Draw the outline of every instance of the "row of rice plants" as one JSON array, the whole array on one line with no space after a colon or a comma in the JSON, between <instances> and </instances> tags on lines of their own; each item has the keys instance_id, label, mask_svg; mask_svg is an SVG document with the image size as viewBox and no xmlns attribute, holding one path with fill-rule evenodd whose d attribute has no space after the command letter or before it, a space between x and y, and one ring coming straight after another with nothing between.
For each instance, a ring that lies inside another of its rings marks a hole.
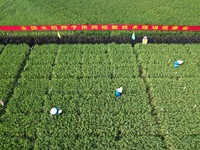
<instances>
[{"instance_id":1,"label":"row of rice plants","mask_svg":"<svg viewBox=\"0 0 200 150\"><path fill-rule=\"evenodd\" d=\"M12 140L12 146L16 146L17 148L28 147L39 149L46 147L53 148L65 148L70 149L75 147L79 149L83 147L104 147L129 148L131 143L135 148L147 147L158 148L163 148L162 140L157 136L161 134L157 125L151 115L151 110L146 93L146 87L141 79L130 76L115 76L111 78L110 76L101 77L103 72L102 66L109 66L112 74L114 72L113 68L114 64L109 56L115 49L116 57L121 56L123 60L123 51L117 49L117 45L113 44L107 45L90 45L83 45L85 46L77 45L77 49L75 45L60 45L56 53L57 45L45 46L38 46L33 50L27 63L26 68L22 73L22 77L15 88L14 94L7 106L6 113L2 118L6 121L1 125L2 129L1 135L9 139L3 138L2 147L6 148L10 147L8 142ZM176 102L183 103L186 98L192 103L191 93L194 93L194 97L198 98L198 88L199 82L198 78L179 79L153 79L147 79L151 91L153 102L157 111L161 110L158 115L161 120L161 124L170 138L176 139L178 135L184 135L199 134L199 129L196 127L198 123L197 121L188 122L191 117L190 111L187 114L188 118L178 112L179 116L175 115L174 119L166 110L172 110L171 107L167 107L161 103L164 102L169 106ZM91 65L88 61L102 56L102 49L106 51L108 58L102 58L108 62L106 65L99 62L93 62L97 67L93 67L94 72L91 72L90 77L84 78L82 69ZM81 50L80 58L74 64L64 63L60 64L58 60L61 52L63 56L67 55L66 60L71 58L67 50L72 51L72 49ZM117 64L125 67L130 65L130 69L127 69L127 75L133 73L132 67L136 66L133 51L129 49L129 45L121 45L126 49L128 54L133 55L133 59L128 59ZM60 107L64 110L62 116L52 121L48 114L48 110L52 107ZM67 69L63 71L56 69L61 67L66 67L80 66L80 71L74 71L72 76L63 75L59 76L60 72L72 72ZM115 89L119 86L124 87L124 92L121 98L117 101L114 96ZM95 46L96 53L90 54L91 58L87 60L83 61L83 56L89 48L92 53ZM49 63L45 58L40 62L34 61L34 57L37 59L44 51L49 59ZM193 110L196 115L193 119L198 121L198 103L196 103ZM191 134L184 127L184 122L188 123L188 128L191 129ZM17 125L13 133L10 133L13 126L13 122ZM199 51L194 52L187 50L195 59L195 53ZM170 97L170 92L167 87L176 93ZM39 73L44 70L44 66L49 66L44 73ZM37 68L34 70L27 70L28 67ZM177 120L183 120L180 124L176 124ZM83 78L73 78L73 76L80 76ZM20 132L22 126L27 127ZM166 102L161 98L165 95ZM17 121L14 121L16 117L21 118ZM179 100L173 102L174 97ZM150 139L143 143L145 138ZM174 144L179 141L170 141ZM184 105L179 105L185 110ZM20 135L18 140L15 135ZM30 121L34 125L30 127ZM182 128L176 128L176 126L182 126ZM56 60L54 65L52 59ZM97 72L97 76L92 74ZM36 117L31 118L32 114ZM99 53L96 51L99 47ZM133 61L133 65L129 62ZM183 92L179 92L183 88ZM141 53L139 51L139 58ZM196 82L192 80L196 79ZM196 98L195 102L198 102Z\"/></svg>"},{"instance_id":2,"label":"row of rice plants","mask_svg":"<svg viewBox=\"0 0 200 150\"><path fill-rule=\"evenodd\" d=\"M136 50L139 54L138 58L142 66L143 70L143 76L145 77L154 78L165 77L169 78L184 77L199 77L199 73L200 69L199 64L200 56L198 51L197 50L199 47L199 45L194 45L190 47L189 45L184 46L182 45L168 45L170 46L164 45L158 45L150 44L146 46L144 46L140 44L139 44L137 45L136 46ZM175 69L173 68L174 62L177 60L183 60L184 64L179 67ZM194 52L191 50L194 49Z\"/></svg>"},{"instance_id":3,"label":"row of rice plants","mask_svg":"<svg viewBox=\"0 0 200 150\"><path fill-rule=\"evenodd\" d=\"M18 73L21 67L21 65L26 56L26 54L28 51L28 46L22 45L7 45L0 55L0 63L1 67L0 68L0 79L1 83L0 90L0 100L3 100L4 102L8 102L8 98L11 91L12 93L12 88L14 85L15 84ZM2 112L3 108L1 106L0 108L0 112Z\"/></svg>"},{"instance_id":4,"label":"row of rice plants","mask_svg":"<svg viewBox=\"0 0 200 150\"><path fill-rule=\"evenodd\" d=\"M13 78L15 78L16 77L21 65L21 64L25 58L26 54L28 51L28 46L24 45L16 46L18 45L8 45L3 51L1 55L0 56L0 66L1 64L0 71L0 79Z\"/></svg>"},{"instance_id":5,"label":"row of rice plants","mask_svg":"<svg viewBox=\"0 0 200 150\"><path fill-rule=\"evenodd\" d=\"M150 87L152 87L151 92L152 90L152 96L155 100L155 105L159 111L162 107L162 111L178 111L176 112L183 111L199 111L198 105L200 104L199 101L199 88L200 82L199 78L182 78L178 80L174 79L168 79L158 78L156 79L148 79L148 80Z\"/></svg>"},{"instance_id":6,"label":"row of rice plants","mask_svg":"<svg viewBox=\"0 0 200 150\"><path fill-rule=\"evenodd\" d=\"M41 53L45 54L45 51L51 55L51 49L55 50L56 46L49 45L49 47L43 47L43 49L36 46L32 51L30 56L22 73L20 79L16 85L14 89L14 93L9 102L6 109L6 114L2 116L3 122L1 125L1 133L2 137L5 137L2 142L1 148L6 148L8 149L13 147L16 149L34 149L34 142L37 137L37 127L41 120L41 115L45 113L47 116L48 110L44 108L44 102L49 100L48 94L49 84L49 77L52 70L48 68L44 73L44 65L47 61L46 59L40 60L40 66L36 60L34 65L33 57L38 60L38 57L40 57ZM47 59L51 62L52 57L48 57L47 53ZM35 78L34 76L40 77L41 79ZM48 64L49 67L53 64ZM45 49L48 48L48 51ZM36 51L37 49L38 47L38 51ZM28 69L31 68L31 70Z\"/></svg>"},{"instance_id":7,"label":"row of rice plants","mask_svg":"<svg viewBox=\"0 0 200 150\"><path fill-rule=\"evenodd\" d=\"M30 106L35 107L30 100L31 99L36 99L28 95L23 95L23 92L20 98L20 96L10 95L8 94L11 94L13 90L13 86L17 87L18 83L15 82L17 82L20 70L23 62L26 58L26 55L28 51L29 47L25 45L7 45L3 51L3 52L0 57L1 67L1 83L0 92L1 99L2 99L6 102L8 102L6 108L6 113L1 116L2 121L0 125L1 133L0 131L1 141L0 147L7 149L30 149L33 144L31 141L34 140L35 136L33 128L36 123L38 123L37 115L33 114L33 113L30 115L26 115L28 110L27 105L28 102L31 102ZM23 101L25 100L29 100L29 101ZM7 99L7 98L11 98L12 99Z\"/></svg>"}]
</instances>

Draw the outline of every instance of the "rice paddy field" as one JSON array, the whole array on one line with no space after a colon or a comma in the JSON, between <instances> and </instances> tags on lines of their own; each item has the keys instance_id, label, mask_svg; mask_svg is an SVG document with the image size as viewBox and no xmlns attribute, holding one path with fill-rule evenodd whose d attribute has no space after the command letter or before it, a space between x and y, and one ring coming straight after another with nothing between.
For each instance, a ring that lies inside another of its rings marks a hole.
<instances>
[{"instance_id":1,"label":"rice paddy field","mask_svg":"<svg viewBox=\"0 0 200 150\"><path fill-rule=\"evenodd\" d=\"M200 23L200 5L199 0L194 0L190 1L186 0L179 1L167 0L143 0L142 2L139 0L129 1L131 0L112 0L108 1L90 0L85 1L83 0L61 0L57 2L49 0L48 1L40 0L0 0L0 25L40 25L71 24L134 24L177 25L187 25L198 26ZM96 35L100 36L105 35L130 35L133 33L129 31L84 31L69 32L63 31L60 35L87 35L89 36ZM192 35L200 35L196 32L174 32L136 31L137 35L172 35L174 36L182 34L189 36ZM57 32L48 32L12 32L12 35L21 36L21 35L25 36L29 35L33 36L44 35L57 35ZM11 33L7 32L1 32L0 30L0 35L8 36Z\"/></svg>"},{"instance_id":2,"label":"rice paddy field","mask_svg":"<svg viewBox=\"0 0 200 150\"><path fill-rule=\"evenodd\" d=\"M77 150L82 149L103 149L118 149L122 150L133 149L140 150L149 149L156 150L167 149L171 150L182 149L200 149L200 44L189 44L146 44L136 43L135 45L110 43L104 44L54 44L28 45L24 43L13 44L7 43L0 45L0 98L6 106L0 106L0 149L16 150L21 149L31 149L39 150L50 149L54 150L71 149ZM197 0L189 1L184 0L180 2L163 0L143 1L102 1L62 0L58 2L37 0L32 1L10 0L0 0L0 25L75 24L122 23L188 25L200 25L200 4ZM129 34L129 31L121 31L89 32L83 31L72 32L62 31L61 35L115 35L119 36ZM137 31L136 35L152 34L177 36L182 35L190 36L194 35L199 36L199 32L189 32L185 33L179 32L147 32ZM47 36L57 34L53 32L15 32L12 36ZM62 114L53 118L50 117L50 111L52 107L57 107L63 110ZM115 89L123 86L123 93L118 100L115 96ZM173 68L176 60L181 60L185 62L177 68ZM0 31L0 36L10 35L12 33Z\"/></svg>"}]
</instances>

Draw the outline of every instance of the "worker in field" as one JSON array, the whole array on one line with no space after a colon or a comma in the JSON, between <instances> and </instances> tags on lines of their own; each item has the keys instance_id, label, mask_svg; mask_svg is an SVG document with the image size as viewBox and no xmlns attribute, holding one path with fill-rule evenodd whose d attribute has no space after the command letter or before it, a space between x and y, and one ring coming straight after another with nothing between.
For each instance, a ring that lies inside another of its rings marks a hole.
<instances>
[{"instance_id":1,"label":"worker in field","mask_svg":"<svg viewBox=\"0 0 200 150\"><path fill-rule=\"evenodd\" d=\"M174 64L174 68L180 67L178 66L182 64L183 64L184 61L180 60L177 60Z\"/></svg>"},{"instance_id":2,"label":"worker in field","mask_svg":"<svg viewBox=\"0 0 200 150\"><path fill-rule=\"evenodd\" d=\"M119 88L117 88L115 94L115 95L117 99L121 96L123 88L121 87Z\"/></svg>"},{"instance_id":3,"label":"worker in field","mask_svg":"<svg viewBox=\"0 0 200 150\"><path fill-rule=\"evenodd\" d=\"M147 36L144 36L143 41L142 39L142 44L145 44L145 46L148 42Z\"/></svg>"},{"instance_id":4,"label":"worker in field","mask_svg":"<svg viewBox=\"0 0 200 150\"><path fill-rule=\"evenodd\" d=\"M52 108L50 111L50 116L53 117L53 115L57 115L62 113L62 109L58 108Z\"/></svg>"}]
</instances>

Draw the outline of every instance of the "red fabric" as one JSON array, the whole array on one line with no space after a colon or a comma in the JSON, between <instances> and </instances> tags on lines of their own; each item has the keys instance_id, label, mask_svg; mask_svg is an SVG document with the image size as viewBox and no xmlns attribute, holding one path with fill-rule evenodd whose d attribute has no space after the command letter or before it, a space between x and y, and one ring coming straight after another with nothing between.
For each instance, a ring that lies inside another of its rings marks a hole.
<instances>
[{"instance_id":1,"label":"red fabric","mask_svg":"<svg viewBox=\"0 0 200 150\"><path fill-rule=\"evenodd\" d=\"M179 26L161 25L144 25L126 24L101 24L89 25L73 24L71 25L67 24L65 25L49 25L31 26L0 26L0 30L5 31L43 31L48 30L46 31L65 30L114 30L150 30L167 31L200 31L200 26Z\"/></svg>"}]
</instances>

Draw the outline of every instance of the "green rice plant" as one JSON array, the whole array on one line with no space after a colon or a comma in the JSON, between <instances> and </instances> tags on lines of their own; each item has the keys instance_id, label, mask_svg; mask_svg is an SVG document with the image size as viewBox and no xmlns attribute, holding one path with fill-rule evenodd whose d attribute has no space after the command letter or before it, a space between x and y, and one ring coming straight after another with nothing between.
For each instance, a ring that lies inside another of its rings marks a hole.
<instances>
[{"instance_id":1,"label":"green rice plant","mask_svg":"<svg viewBox=\"0 0 200 150\"><path fill-rule=\"evenodd\" d=\"M191 54L188 49L191 48L189 45L184 46L180 45L169 45L167 48L167 45L158 45L150 44L146 46L144 46L138 45L136 49L138 53L138 58L139 62L141 65L143 73L142 75L145 77L155 78L160 77L176 78L179 77L198 77L199 75L199 56L194 54ZM177 68L174 68L173 66L176 60L183 60L184 62L182 65ZM198 45L195 46L198 47ZM194 46L191 47L193 48Z\"/></svg>"},{"instance_id":2,"label":"green rice plant","mask_svg":"<svg viewBox=\"0 0 200 150\"><path fill-rule=\"evenodd\" d=\"M81 66L78 64L70 64L66 65L55 65L53 69L52 76L53 74L53 78L77 78L81 76Z\"/></svg>"},{"instance_id":3,"label":"green rice plant","mask_svg":"<svg viewBox=\"0 0 200 150\"><path fill-rule=\"evenodd\" d=\"M157 45L149 44L145 46L139 44L133 49L127 44L118 45L113 44L75 45L37 45L31 50L30 59L26 61L26 65L15 85L13 85L24 57L27 52L25 48L21 51L14 49L13 54L6 48L0 56L0 60L4 60L8 62L5 58L7 58L15 63L12 65L2 64L0 68L2 70L0 92L1 100L7 97L13 87L13 93L7 101L5 112L1 117L2 122L0 126L1 147L8 149L96 149L171 149L198 148L199 140L199 83L198 72L199 58L198 45ZM52 107L57 107L63 109L63 113L59 116L50 119L49 112ZM175 69L173 67L173 60L180 57L184 58L184 64ZM120 98L116 100L115 91L118 87L123 87L123 91ZM20 57L14 57L15 53Z\"/></svg>"},{"instance_id":4,"label":"green rice plant","mask_svg":"<svg viewBox=\"0 0 200 150\"><path fill-rule=\"evenodd\" d=\"M76 54L79 55L83 53L86 49L87 48L93 47L91 46L93 45L85 44L86 45L80 44L60 44L59 47L58 52L59 50L59 54L65 54L63 55L67 54L69 55L73 54L72 55Z\"/></svg>"},{"instance_id":5,"label":"green rice plant","mask_svg":"<svg viewBox=\"0 0 200 150\"><path fill-rule=\"evenodd\" d=\"M29 61L28 59L27 65L52 65L54 61L55 55L56 54L40 54L32 53L30 56Z\"/></svg>"},{"instance_id":6,"label":"green rice plant","mask_svg":"<svg viewBox=\"0 0 200 150\"><path fill-rule=\"evenodd\" d=\"M93 93L98 91L102 91L103 93L103 91L107 92L111 90L113 90L113 86L114 88L112 80L109 78L84 78L80 80L79 85L79 91L83 91L87 92L91 91Z\"/></svg>"},{"instance_id":7,"label":"green rice plant","mask_svg":"<svg viewBox=\"0 0 200 150\"><path fill-rule=\"evenodd\" d=\"M21 57L21 55L25 55L28 51L29 49L28 45L24 45L22 44L18 45L14 44L10 44L6 45L6 46L1 55L0 59L5 59L2 57L7 57L10 59L8 60L13 60L15 59L21 61L21 59L17 57ZM11 57L13 58L9 58L9 56Z\"/></svg>"},{"instance_id":8,"label":"green rice plant","mask_svg":"<svg viewBox=\"0 0 200 150\"><path fill-rule=\"evenodd\" d=\"M118 78L131 78L138 77L139 75L138 67L134 64L125 63L121 63L119 64L113 65L112 64L111 69L113 76L113 77Z\"/></svg>"},{"instance_id":9,"label":"green rice plant","mask_svg":"<svg viewBox=\"0 0 200 150\"><path fill-rule=\"evenodd\" d=\"M81 48L82 50L83 56L92 55L96 55L107 54L110 50L112 46L110 46L115 44L91 44L93 45L89 44L85 44L85 45L80 46L82 45L79 46L83 48Z\"/></svg>"},{"instance_id":10,"label":"green rice plant","mask_svg":"<svg viewBox=\"0 0 200 150\"><path fill-rule=\"evenodd\" d=\"M199 134L195 134L197 135L187 135L171 136L171 139L173 140L171 140L174 146L174 148L179 149L198 149L200 148L199 146L200 138Z\"/></svg>"},{"instance_id":11,"label":"green rice plant","mask_svg":"<svg viewBox=\"0 0 200 150\"><path fill-rule=\"evenodd\" d=\"M5 6L6 8L9 4L9 0L4 0L6 1L1 0L0 3L1 1L0 7L1 9L5 9Z\"/></svg>"},{"instance_id":12,"label":"green rice plant","mask_svg":"<svg viewBox=\"0 0 200 150\"><path fill-rule=\"evenodd\" d=\"M18 73L20 69L19 70L20 66L12 65L1 65L0 70L0 79L1 79L16 78Z\"/></svg>"},{"instance_id":13,"label":"green rice plant","mask_svg":"<svg viewBox=\"0 0 200 150\"><path fill-rule=\"evenodd\" d=\"M161 124L165 124L166 128L168 132L168 134L170 134L174 136L187 136L198 135L200 133L199 122L199 112L165 112L160 114L161 120L162 118Z\"/></svg>"},{"instance_id":14,"label":"green rice plant","mask_svg":"<svg viewBox=\"0 0 200 150\"><path fill-rule=\"evenodd\" d=\"M58 56L57 56L55 61L56 65L69 65L78 64L82 62L82 54L74 52L70 53L64 53L60 51L59 52Z\"/></svg>"},{"instance_id":15,"label":"green rice plant","mask_svg":"<svg viewBox=\"0 0 200 150\"><path fill-rule=\"evenodd\" d=\"M9 114L19 113L28 114L32 114L36 113L39 114L43 113L43 102L45 98L45 94L41 95L38 95L33 93L29 94L25 94L21 95L20 93L15 93L11 99L10 99L6 110L8 115Z\"/></svg>"},{"instance_id":16,"label":"green rice plant","mask_svg":"<svg viewBox=\"0 0 200 150\"><path fill-rule=\"evenodd\" d=\"M32 49L32 54L35 55L44 55L55 54L57 50L58 46L54 44L47 44L45 45L35 45L33 51Z\"/></svg>"},{"instance_id":17,"label":"green rice plant","mask_svg":"<svg viewBox=\"0 0 200 150\"><path fill-rule=\"evenodd\" d=\"M174 79L166 79L159 78L155 79L148 79L149 87L150 85L151 94L157 110L162 112L163 111L171 111L176 112L193 111L195 112L199 110L198 108L199 102L199 91L198 93L199 85L199 79L197 78L182 78L178 80Z\"/></svg>"},{"instance_id":18,"label":"green rice plant","mask_svg":"<svg viewBox=\"0 0 200 150\"><path fill-rule=\"evenodd\" d=\"M17 84L14 89L14 93L23 95L23 94L27 95L25 94L32 94L41 95L45 94L48 90L49 86L49 80L47 79L33 79L25 78L21 78L17 83Z\"/></svg>"},{"instance_id":19,"label":"green rice plant","mask_svg":"<svg viewBox=\"0 0 200 150\"><path fill-rule=\"evenodd\" d=\"M139 136L129 135L121 138L120 139L116 144L119 149L144 149L142 148L147 149L163 149L164 145L161 139L159 138L161 137L155 136Z\"/></svg>"},{"instance_id":20,"label":"green rice plant","mask_svg":"<svg viewBox=\"0 0 200 150\"><path fill-rule=\"evenodd\" d=\"M94 63L101 64L109 64L110 63L110 59L108 54L84 54L82 60L84 64L96 64Z\"/></svg>"},{"instance_id":21,"label":"green rice plant","mask_svg":"<svg viewBox=\"0 0 200 150\"><path fill-rule=\"evenodd\" d=\"M96 0L89 0L83 4L80 0L70 1L66 4L64 0L54 3L44 4L44 1L39 0L33 1L35 2L24 1L23 6L19 5L21 4L20 0L13 1L9 1L12 3L7 6L5 1L2 1L1 19L0 24L3 25L43 25L47 24L51 25L58 24L146 24L181 25L200 25L199 16L199 5L198 0L194 0L191 2L184 0L181 3L176 1L170 2L166 4L165 0L157 1L159 0L148 1L146 0L142 2L138 0L133 2L125 2L120 0L107 2L103 3ZM60 35L83 34L94 35L98 35L98 36L111 34L112 35L118 35L131 34L131 31L103 31L93 31L89 32L85 31L69 32L63 31ZM30 35L34 36L41 35L56 35L56 32L28 32L23 32L17 32L13 34L18 35ZM148 34L148 35L157 34L172 34L167 32L150 32L145 31L143 32L135 32L139 35ZM9 34L7 33L1 32L1 35ZM173 31L173 36L178 33ZM182 18L184 12L188 12ZM25 15L28 15L28 18L24 18ZM176 8L173 6L180 6ZM186 33L189 34L195 34L193 33ZM168 17L170 16L176 16L174 17ZM180 31L178 34L182 34ZM123 4L126 3L126 6Z\"/></svg>"},{"instance_id":22,"label":"green rice plant","mask_svg":"<svg viewBox=\"0 0 200 150\"><path fill-rule=\"evenodd\" d=\"M2 116L2 120L4 120L0 125L1 130L1 134L0 132L2 138L1 145L2 148L13 148L13 149L17 148L28 149L33 148L34 144L34 140L37 138L36 135L36 127L39 121L39 117L38 115L30 114L32 115L17 114L7 115L9 114Z\"/></svg>"},{"instance_id":23,"label":"green rice plant","mask_svg":"<svg viewBox=\"0 0 200 150\"><path fill-rule=\"evenodd\" d=\"M24 45L7 45L3 51L3 52L0 56L0 65L1 63L0 72L0 78L15 78L17 75L22 64L21 64L25 58L25 56L28 50L28 46Z\"/></svg>"},{"instance_id":24,"label":"green rice plant","mask_svg":"<svg viewBox=\"0 0 200 150\"><path fill-rule=\"evenodd\" d=\"M14 53L10 55L6 54L2 54L0 58L0 65L18 65L22 63L25 57L25 54L22 54L18 55L15 53Z\"/></svg>"},{"instance_id":25,"label":"green rice plant","mask_svg":"<svg viewBox=\"0 0 200 150\"><path fill-rule=\"evenodd\" d=\"M8 95L7 95L11 90L12 86L13 88L14 79L10 78L12 79L0 79L1 86L0 87L0 98L1 100L6 98Z\"/></svg>"},{"instance_id":26,"label":"green rice plant","mask_svg":"<svg viewBox=\"0 0 200 150\"><path fill-rule=\"evenodd\" d=\"M50 87L49 92L52 92L57 95L58 94L71 92L80 90L81 88L81 84L79 80L78 79L70 78L54 78L51 80L51 84ZM54 93L55 92L57 93Z\"/></svg>"},{"instance_id":27,"label":"green rice plant","mask_svg":"<svg viewBox=\"0 0 200 150\"><path fill-rule=\"evenodd\" d=\"M83 77L90 78L94 78L95 76L95 78L99 77L104 78L110 78L111 76L111 70L109 65L107 64L96 64L84 65L83 63L82 69Z\"/></svg>"},{"instance_id":28,"label":"green rice plant","mask_svg":"<svg viewBox=\"0 0 200 150\"><path fill-rule=\"evenodd\" d=\"M34 147L34 143L31 141L30 141L27 139L16 137L8 137L10 138L6 137L7 138L3 137L1 138L1 142L0 144L1 148L8 149L32 149Z\"/></svg>"},{"instance_id":29,"label":"green rice plant","mask_svg":"<svg viewBox=\"0 0 200 150\"><path fill-rule=\"evenodd\" d=\"M52 71L52 65L28 65L28 67L27 65L22 73L22 78L38 79L44 78L49 79L50 75Z\"/></svg>"}]
</instances>

